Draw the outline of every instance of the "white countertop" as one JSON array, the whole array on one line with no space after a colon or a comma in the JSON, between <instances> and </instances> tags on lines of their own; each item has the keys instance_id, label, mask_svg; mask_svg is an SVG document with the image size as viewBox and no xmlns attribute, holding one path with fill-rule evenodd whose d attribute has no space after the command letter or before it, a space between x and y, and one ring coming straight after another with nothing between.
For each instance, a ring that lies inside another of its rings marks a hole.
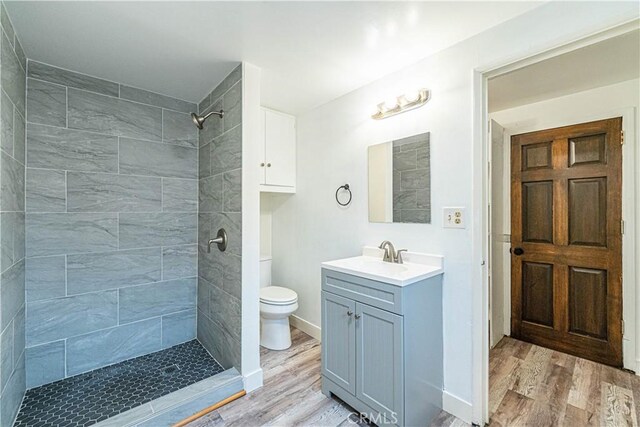
<instances>
[{"instance_id":1,"label":"white countertop","mask_svg":"<svg viewBox=\"0 0 640 427\"><path fill-rule=\"evenodd\" d=\"M402 287L444 273L444 256L409 252L403 252L404 264L398 264L382 261L384 251L375 247L363 247L363 255L320 263L323 268L382 282Z\"/></svg>"}]
</instances>

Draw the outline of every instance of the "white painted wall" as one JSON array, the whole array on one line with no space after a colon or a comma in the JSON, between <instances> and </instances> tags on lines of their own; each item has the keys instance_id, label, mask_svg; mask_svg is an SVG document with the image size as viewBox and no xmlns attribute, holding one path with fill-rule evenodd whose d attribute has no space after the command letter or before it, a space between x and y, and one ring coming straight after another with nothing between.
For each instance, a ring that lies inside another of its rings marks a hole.
<instances>
[{"instance_id":1,"label":"white painted wall","mask_svg":"<svg viewBox=\"0 0 640 427\"><path fill-rule=\"evenodd\" d=\"M521 133L580 123L598 119L618 117L630 109L635 123L623 120L626 136L626 142L623 148L623 158L630 158L638 169L638 138L634 131L640 121L639 111L640 103L640 79L635 79L620 83L491 113L490 117L505 128L505 138L502 145L503 151L493 151L497 154L501 154L504 164L504 172L499 183L494 181L493 190L502 192L502 205L494 205L493 212L496 222L503 228L495 230L496 235L511 235L510 212L510 136ZM633 228L627 227L628 232L623 239L623 267L626 276L623 285L623 313L625 320L624 355L624 366L640 373L640 364L635 359L639 353L635 348L640 342L640 330L636 326L637 322L633 314L640 315L640 301L636 301L635 296L640 294L637 290L640 284L635 271L635 266L640 265L640 252L633 253L634 249L640 247L640 234L633 237ZM496 243L497 251L503 255L494 259L503 264L498 266L503 274L493 276L495 289L501 287L504 291L503 320L503 334L510 335L510 266L509 243ZM628 190L623 196L623 217L631 227L633 217L636 217L636 224L640 225L637 209L637 202L640 198L640 182L633 189L634 171L623 168L623 191ZM495 322L499 321L498 307L493 307L492 318Z\"/></svg>"},{"instance_id":2,"label":"white painted wall","mask_svg":"<svg viewBox=\"0 0 640 427\"><path fill-rule=\"evenodd\" d=\"M474 69L487 69L539 53L637 17L638 5L630 3L554 3L549 3L446 50L298 117L298 191L273 210L273 232L274 282L294 289L300 295L298 316L316 325L320 325L320 262L358 254L364 244L379 244L383 239L390 239L398 246L417 251L441 254L445 256L445 272L443 285L445 394L448 407L454 414L470 420L472 397L480 405L480 398L472 392L474 359L480 357L481 349L472 333L472 310L477 310L481 292L474 291L482 282L473 283L474 278L480 277L480 262L472 264L478 237L483 207L473 193L475 169L473 140L478 141L478 124L473 121L474 108L477 104L473 89ZM432 224L369 224L367 217L367 146L428 131L431 132ZM381 121L371 120L370 115L377 104L386 98L420 87L432 89L433 98L425 107ZM442 229L442 208L446 206L468 207L468 229ZM348 208L339 208L334 199L335 189L346 182L352 186L353 202Z\"/></svg>"}]
</instances>

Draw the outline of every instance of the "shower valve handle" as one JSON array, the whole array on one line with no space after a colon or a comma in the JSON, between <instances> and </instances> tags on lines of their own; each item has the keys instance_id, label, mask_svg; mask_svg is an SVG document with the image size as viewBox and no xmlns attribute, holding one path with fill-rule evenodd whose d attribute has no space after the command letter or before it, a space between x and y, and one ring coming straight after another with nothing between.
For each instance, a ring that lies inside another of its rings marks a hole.
<instances>
[{"instance_id":1,"label":"shower valve handle","mask_svg":"<svg viewBox=\"0 0 640 427\"><path fill-rule=\"evenodd\" d=\"M222 228L218 230L216 238L208 240L208 253L212 252L211 251L211 245L213 244L217 244L218 248L221 252L225 251L227 247L228 240L226 231Z\"/></svg>"}]
</instances>

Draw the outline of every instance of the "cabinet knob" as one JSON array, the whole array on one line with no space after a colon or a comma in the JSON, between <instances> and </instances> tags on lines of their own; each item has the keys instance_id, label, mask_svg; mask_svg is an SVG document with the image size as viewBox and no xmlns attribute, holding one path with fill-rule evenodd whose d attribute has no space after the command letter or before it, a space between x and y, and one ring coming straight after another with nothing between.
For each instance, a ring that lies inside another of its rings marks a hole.
<instances>
[{"instance_id":1,"label":"cabinet knob","mask_svg":"<svg viewBox=\"0 0 640 427\"><path fill-rule=\"evenodd\" d=\"M266 167L267 165L267 167L271 167L271 163L267 163Z\"/></svg>"},{"instance_id":2,"label":"cabinet knob","mask_svg":"<svg viewBox=\"0 0 640 427\"><path fill-rule=\"evenodd\" d=\"M263 163L260 164L261 167L264 167L265 165L264 161Z\"/></svg>"},{"instance_id":3,"label":"cabinet knob","mask_svg":"<svg viewBox=\"0 0 640 427\"><path fill-rule=\"evenodd\" d=\"M357 314L356 313L355 318L356 320L361 318L361 315Z\"/></svg>"},{"instance_id":4,"label":"cabinet knob","mask_svg":"<svg viewBox=\"0 0 640 427\"><path fill-rule=\"evenodd\" d=\"M353 313L350 309L349 311L348 309L347 314L349 317L353 315Z\"/></svg>"}]
</instances>

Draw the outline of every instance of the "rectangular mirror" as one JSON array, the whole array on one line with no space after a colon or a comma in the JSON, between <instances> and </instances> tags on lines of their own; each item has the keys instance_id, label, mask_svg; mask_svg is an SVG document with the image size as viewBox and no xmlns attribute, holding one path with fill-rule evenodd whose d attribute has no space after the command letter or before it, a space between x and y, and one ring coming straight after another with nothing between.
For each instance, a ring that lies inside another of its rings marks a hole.
<instances>
[{"instance_id":1,"label":"rectangular mirror","mask_svg":"<svg viewBox=\"0 0 640 427\"><path fill-rule=\"evenodd\" d=\"M368 172L369 222L400 223L431 223L430 178L430 133L421 134L372 146L368 148Z\"/></svg>"}]
</instances>

